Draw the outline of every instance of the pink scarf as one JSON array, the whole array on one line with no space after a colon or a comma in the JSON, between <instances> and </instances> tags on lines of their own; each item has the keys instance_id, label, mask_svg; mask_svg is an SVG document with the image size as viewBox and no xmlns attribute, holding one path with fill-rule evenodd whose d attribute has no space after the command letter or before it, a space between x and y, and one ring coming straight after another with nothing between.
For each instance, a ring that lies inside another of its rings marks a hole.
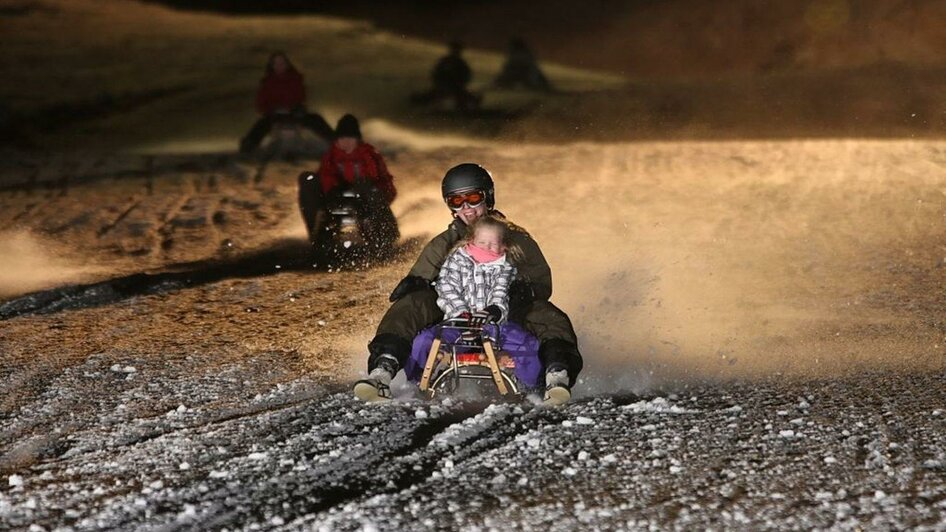
<instances>
[{"instance_id":1,"label":"pink scarf","mask_svg":"<svg viewBox=\"0 0 946 532\"><path fill-rule=\"evenodd\" d=\"M504 253L494 253L488 250L483 249L476 246L471 243L466 243L465 249L474 261L481 264L492 262L497 260L504 256Z\"/></svg>"}]
</instances>

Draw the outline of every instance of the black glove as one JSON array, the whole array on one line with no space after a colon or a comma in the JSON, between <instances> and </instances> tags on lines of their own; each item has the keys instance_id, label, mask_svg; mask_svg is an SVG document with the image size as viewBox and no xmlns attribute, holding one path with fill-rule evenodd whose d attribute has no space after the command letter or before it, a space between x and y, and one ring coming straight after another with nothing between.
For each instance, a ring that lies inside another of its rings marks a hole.
<instances>
[{"instance_id":1,"label":"black glove","mask_svg":"<svg viewBox=\"0 0 946 532\"><path fill-rule=\"evenodd\" d=\"M502 311L497 305L491 305L482 310L472 313L470 320L470 327L481 327L487 324L491 324L498 323L502 316Z\"/></svg>"},{"instance_id":2,"label":"black glove","mask_svg":"<svg viewBox=\"0 0 946 532\"><path fill-rule=\"evenodd\" d=\"M400 281L389 296L389 301L393 303L408 294L417 291L431 288L431 282L421 277L408 275Z\"/></svg>"}]
</instances>

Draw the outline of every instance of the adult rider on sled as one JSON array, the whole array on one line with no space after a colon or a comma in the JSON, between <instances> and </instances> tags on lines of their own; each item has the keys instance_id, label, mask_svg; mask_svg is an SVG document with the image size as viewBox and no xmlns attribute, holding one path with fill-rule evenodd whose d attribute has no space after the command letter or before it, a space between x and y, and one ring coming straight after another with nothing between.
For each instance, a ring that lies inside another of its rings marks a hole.
<instances>
[{"instance_id":1,"label":"adult rider on sled","mask_svg":"<svg viewBox=\"0 0 946 532\"><path fill-rule=\"evenodd\" d=\"M390 400L390 382L397 372L404 367L411 353L413 339L423 329L444 319L444 314L437 302L438 295L432 286L447 256L466 233L466 227L488 213L500 217L504 216L495 209L494 183L488 171L475 163L464 163L450 169L442 180L442 195L454 218L447 229L429 242L406 277L400 281L390 296L391 305L379 324L376 335L368 346L368 378L357 382L353 390L356 397L366 401ZM509 288L509 320L522 326L540 340L539 358L545 370L545 404L562 404L570 398L570 392L583 365L577 346L577 337L568 316L549 301L552 291L551 270L538 245L525 230L517 228L508 235L510 244L522 249L521 257L512 261L518 273Z\"/></svg>"}]
</instances>

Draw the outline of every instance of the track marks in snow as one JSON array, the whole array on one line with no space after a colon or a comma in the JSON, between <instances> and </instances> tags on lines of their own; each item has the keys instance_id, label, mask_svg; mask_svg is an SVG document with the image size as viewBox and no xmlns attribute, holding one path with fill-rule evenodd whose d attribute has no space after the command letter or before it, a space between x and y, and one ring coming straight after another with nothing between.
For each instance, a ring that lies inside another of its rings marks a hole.
<instances>
[{"instance_id":1,"label":"track marks in snow","mask_svg":"<svg viewBox=\"0 0 946 532\"><path fill-rule=\"evenodd\" d=\"M0 494L0 516L11 526L28 522L49 526L63 523L63 515L74 515L73 526L117 527L158 526L212 528L269 524L276 517L283 522L307 519L375 496L409 492L437 477L447 461L457 465L528 430L519 422L523 409L515 406L490 407L485 411L467 404L440 405L412 402L372 407L353 400L347 390L332 395L316 384L298 381L259 395L244 406L229 406L213 402L180 407L129 418L127 413L145 405L131 403L143 392L159 398L163 385L153 389L141 381L116 395L127 403L104 405L100 413L83 412L88 425L57 436L62 445L53 453L40 454L10 472L27 479L29 492ZM185 379L173 386L193 387L203 382L197 379L190 386ZM183 394L194 396L196 388ZM33 442L49 447L51 442Z\"/></svg>"}]
</instances>

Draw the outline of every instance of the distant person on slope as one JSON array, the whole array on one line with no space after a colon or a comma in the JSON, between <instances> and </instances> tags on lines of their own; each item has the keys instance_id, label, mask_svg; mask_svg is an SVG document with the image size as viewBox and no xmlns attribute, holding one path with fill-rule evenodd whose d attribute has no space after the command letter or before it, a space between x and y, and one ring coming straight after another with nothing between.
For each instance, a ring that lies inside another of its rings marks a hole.
<instances>
[{"instance_id":1,"label":"distant person on slope","mask_svg":"<svg viewBox=\"0 0 946 532\"><path fill-rule=\"evenodd\" d=\"M410 99L413 103L425 105L436 104L448 100L452 100L456 109L462 111L471 111L477 109L480 103L480 97L470 92L467 87L472 79L472 72L468 64L462 56L463 46L459 41L450 41L449 46L449 53L437 62L431 74L432 88L427 91L413 94Z\"/></svg>"},{"instance_id":2,"label":"distant person on slope","mask_svg":"<svg viewBox=\"0 0 946 532\"><path fill-rule=\"evenodd\" d=\"M289 121L297 123L310 130L328 143L333 139L332 128L321 115L308 112L305 107L306 93L302 76L292 64L284 52L274 52L267 62L265 74L260 83L256 96L256 109L261 116L240 143L240 153L250 153L259 145L275 124L281 121Z\"/></svg>"},{"instance_id":3,"label":"distant person on slope","mask_svg":"<svg viewBox=\"0 0 946 532\"><path fill-rule=\"evenodd\" d=\"M383 157L374 146L363 141L359 123L356 117L347 113L338 122L333 135L335 139L328 151L323 156L318 173L304 172L299 176L299 203L310 236L318 234L326 198L347 188L362 185L372 185L386 204L392 203L397 194L394 184L394 178L388 170Z\"/></svg>"},{"instance_id":4,"label":"distant person on slope","mask_svg":"<svg viewBox=\"0 0 946 532\"><path fill-rule=\"evenodd\" d=\"M533 53L522 39L517 37L510 40L506 59L501 71L494 81L494 86L501 88L513 88L520 86L530 89L542 91L551 91L552 87L548 80L541 70Z\"/></svg>"}]
</instances>

